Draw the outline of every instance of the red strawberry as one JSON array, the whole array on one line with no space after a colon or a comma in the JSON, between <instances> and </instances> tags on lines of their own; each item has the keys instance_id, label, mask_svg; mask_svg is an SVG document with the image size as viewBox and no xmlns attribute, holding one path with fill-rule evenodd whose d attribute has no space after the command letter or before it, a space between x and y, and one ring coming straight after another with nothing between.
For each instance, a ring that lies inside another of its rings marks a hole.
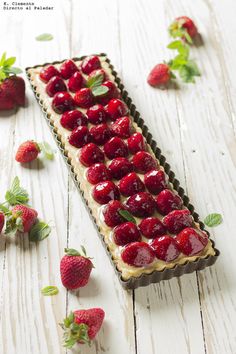
<instances>
[{"instance_id":1,"label":"red strawberry","mask_svg":"<svg viewBox=\"0 0 236 354\"><path fill-rule=\"evenodd\" d=\"M115 244L121 246L123 246L129 243L137 241L141 241L141 235L137 227L134 223L130 222L126 222L122 224L115 227L113 233L113 239Z\"/></svg>"},{"instance_id":2,"label":"red strawberry","mask_svg":"<svg viewBox=\"0 0 236 354\"><path fill-rule=\"evenodd\" d=\"M127 138L131 135L133 127L131 122L130 117L126 116L124 117L119 118L111 125L111 129L113 133L113 134L121 138Z\"/></svg>"},{"instance_id":3,"label":"red strawberry","mask_svg":"<svg viewBox=\"0 0 236 354\"><path fill-rule=\"evenodd\" d=\"M50 65L48 66L41 69L43 70L41 70L39 75L41 80L45 82L46 84L52 77L56 76L60 76L60 74L58 70L52 65Z\"/></svg>"},{"instance_id":4,"label":"red strawberry","mask_svg":"<svg viewBox=\"0 0 236 354\"><path fill-rule=\"evenodd\" d=\"M37 219L37 215L38 215L37 211L24 205L19 204L14 206L11 211L11 215L8 216L6 226L6 233L9 233L17 231L17 230L21 232L29 232L32 227L35 223Z\"/></svg>"},{"instance_id":5,"label":"red strawberry","mask_svg":"<svg viewBox=\"0 0 236 354\"><path fill-rule=\"evenodd\" d=\"M181 231L175 238L176 242L177 242L179 250L183 253L188 256L192 256L196 254L201 252L204 249L208 242L208 238L206 233L198 229L193 229L195 228L188 227Z\"/></svg>"},{"instance_id":6,"label":"red strawberry","mask_svg":"<svg viewBox=\"0 0 236 354\"><path fill-rule=\"evenodd\" d=\"M60 269L61 279L63 286L70 290L79 289L77 288L83 287L87 284L93 267L91 260L87 256L84 247L82 247L82 252L80 253L74 249L70 249L66 248L65 251L66 255L63 256L60 263Z\"/></svg>"},{"instance_id":7,"label":"red strawberry","mask_svg":"<svg viewBox=\"0 0 236 354\"><path fill-rule=\"evenodd\" d=\"M110 172L104 163L96 163L88 168L87 173L86 173L88 181L92 184L96 184L100 182L109 180L111 176L110 177Z\"/></svg>"},{"instance_id":8,"label":"red strawberry","mask_svg":"<svg viewBox=\"0 0 236 354\"><path fill-rule=\"evenodd\" d=\"M108 159L111 159L109 160L119 157L126 157L128 154L128 149L126 144L123 140L118 137L112 137L104 146L104 151Z\"/></svg>"},{"instance_id":9,"label":"red strawberry","mask_svg":"<svg viewBox=\"0 0 236 354\"><path fill-rule=\"evenodd\" d=\"M73 110L75 107L75 102L71 95L67 92L59 92L55 94L52 101L52 107L55 112L59 114L61 114L67 111Z\"/></svg>"},{"instance_id":10,"label":"red strawberry","mask_svg":"<svg viewBox=\"0 0 236 354\"><path fill-rule=\"evenodd\" d=\"M0 84L0 110L9 110L19 106L24 106L25 100L25 84L24 80L20 77L16 76L11 76L7 78L1 83Z\"/></svg>"},{"instance_id":11,"label":"red strawberry","mask_svg":"<svg viewBox=\"0 0 236 354\"><path fill-rule=\"evenodd\" d=\"M181 210L174 210L168 214L163 218L163 222L169 232L174 234L178 233L183 229L187 227L189 227L193 225L193 218L191 215L189 210L188 209L185 209Z\"/></svg>"},{"instance_id":12,"label":"red strawberry","mask_svg":"<svg viewBox=\"0 0 236 354\"><path fill-rule=\"evenodd\" d=\"M75 93L74 99L77 105L82 108L87 108L91 107L94 103L94 97L90 88L83 88L81 89Z\"/></svg>"},{"instance_id":13,"label":"red strawberry","mask_svg":"<svg viewBox=\"0 0 236 354\"><path fill-rule=\"evenodd\" d=\"M104 220L106 224L110 227L113 227L122 223L126 221L119 212L121 210L126 210L126 208L120 201L116 200L112 200L106 205L103 211Z\"/></svg>"},{"instance_id":14,"label":"red strawberry","mask_svg":"<svg viewBox=\"0 0 236 354\"><path fill-rule=\"evenodd\" d=\"M149 192L153 194L157 194L161 192L162 190L167 188L167 177L164 172L165 171L159 170L159 171L154 169L148 172L144 175L144 181L145 185Z\"/></svg>"},{"instance_id":15,"label":"red strawberry","mask_svg":"<svg viewBox=\"0 0 236 354\"><path fill-rule=\"evenodd\" d=\"M100 204L106 204L110 201L112 200L116 200L120 198L119 190L117 186L111 181L103 181L105 182L100 182L96 184L92 191L92 195L95 201Z\"/></svg>"},{"instance_id":16,"label":"red strawberry","mask_svg":"<svg viewBox=\"0 0 236 354\"><path fill-rule=\"evenodd\" d=\"M118 157L118 158L113 159L111 163L110 163L108 167L111 173L112 177L113 178L118 180L122 178L124 176L133 171L133 164L126 158L122 157Z\"/></svg>"},{"instance_id":17,"label":"red strawberry","mask_svg":"<svg viewBox=\"0 0 236 354\"><path fill-rule=\"evenodd\" d=\"M90 129L90 132L93 142L99 145L103 145L109 140L111 136L111 132L110 129L107 124L103 123L105 124L100 124L95 126Z\"/></svg>"},{"instance_id":18,"label":"red strawberry","mask_svg":"<svg viewBox=\"0 0 236 354\"><path fill-rule=\"evenodd\" d=\"M126 196L130 196L134 194L139 192L143 192L145 189L145 187L142 181L138 175L136 173L132 172L122 178L119 183L119 189L122 195Z\"/></svg>"},{"instance_id":19,"label":"red strawberry","mask_svg":"<svg viewBox=\"0 0 236 354\"><path fill-rule=\"evenodd\" d=\"M147 81L149 84L150 85L155 87L158 86L163 86L167 84L171 79L171 73L170 69L168 65L163 63L164 64L157 64L151 71L148 76Z\"/></svg>"},{"instance_id":20,"label":"red strawberry","mask_svg":"<svg viewBox=\"0 0 236 354\"><path fill-rule=\"evenodd\" d=\"M93 71L97 69L101 68L101 64L99 58L96 56L88 56L82 61L81 68L83 72L83 73L88 75Z\"/></svg>"},{"instance_id":21,"label":"red strawberry","mask_svg":"<svg viewBox=\"0 0 236 354\"><path fill-rule=\"evenodd\" d=\"M67 90L67 88L62 78L58 76L53 76L49 81L46 86L46 91L49 96L52 97L58 92L68 91Z\"/></svg>"},{"instance_id":22,"label":"red strawberry","mask_svg":"<svg viewBox=\"0 0 236 354\"><path fill-rule=\"evenodd\" d=\"M124 262L132 266L139 267L147 266L148 265L154 261L155 257L155 255L152 249L147 243L143 242L134 242L125 246L121 253L121 257L123 261Z\"/></svg>"},{"instance_id":23,"label":"red strawberry","mask_svg":"<svg viewBox=\"0 0 236 354\"><path fill-rule=\"evenodd\" d=\"M79 159L82 164L87 167L99 162L104 162L104 154L102 150L96 145L94 143L90 143L86 145L81 149L81 150Z\"/></svg>"},{"instance_id":24,"label":"red strawberry","mask_svg":"<svg viewBox=\"0 0 236 354\"><path fill-rule=\"evenodd\" d=\"M20 163L27 163L32 161L36 159L37 158L39 153L40 153L40 149L38 145L35 141L26 141L19 146L15 157L15 160Z\"/></svg>"},{"instance_id":25,"label":"red strawberry","mask_svg":"<svg viewBox=\"0 0 236 354\"><path fill-rule=\"evenodd\" d=\"M194 22L189 17L185 16L181 16L181 17L176 18L174 22L170 25L169 30L169 34L175 38L178 36L188 40L190 39L186 38L186 31L191 38L193 38L197 35L198 31L196 26ZM182 32L182 36L181 34Z\"/></svg>"},{"instance_id":26,"label":"red strawberry","mask_svg":"<svg viewBox=\"0 0 236 354\"><path fill-rule=\"evenodd\" d=\"M149 217L144 219L143 219L139 225L139 228L141 232L146 238L151 239L162 236L163 235L166 233L166 229L162 222L156 217Z\"/></svg>"},{"instance_id":27,"label":"red strawberry","mask_svg":"<svg viewBox=\"0 0 236 354\"><path fill-rule=\"evenodd\" d=\"M154 213L155 209L155 201L151 195L152 194L150 194L146 192L141 192L136 194L129 197L126 203L127 206L129 211L135 216L140 217L146 217L150 216Z\"/></svg>"},{"instance_id":28,"label":"red strawberry","mask_svg":"<svg viewBox=\"0 0 236 354\"><path fill-rule=\"evenodd\" d=\"M90 341L94 339L99 331L102 325L105 316L105 312L100 308L92 308L85 310L76 310L70 313L68 317L64 319L63 324L60 324L64 332L64 347L71 349L76 343L85 344L85 343L90 344Z\"/></svg>"},{"instance_id":29,"label":"red strawberry","mask_svg":"<svg viewBox=\"0 0 236 354\"><path fill-rule=\"evenodd\" d=\"M88 76L88 81L92 79L93 78L97 77L101 75L102 77L102 82L107 79L107 75L104 69L96 69L92 71Z\"/></svg>"},{"instance_id":30,"label":"red strawberry","mask_svg":"<svg viewBox=\"0 0 236 354\"><path fill-rule=\"evenodd\" d=\"M145 151L139 151L133 156L132 161L132 162L136 171L140 173L145 173L153 169L156 169L158 164L157 165L157 160L147 152Z\"/></svg>"},{"instance_id":31,"label":"red strawberry","mask_svg":"<svg viewBox=\"0 0 236 354\"><path fill-rule=\"evenodd\" d=\"M166 262L170 262L177 258L179 256L180 252L178 249L177 244L174 238L168 235L164 235L164 236L154 239L150 245L154 251L157 258L162 260Z\"/></svg>"},{"instance_id":32,"label":"red strawberry","mask_svg":"<svg viewBox=\"0 0 236 354\"><path fill-rule=\"evenodd\" d=\"M75 147L77 148L81 148L82 147L91 141L91 136L87 127L85 126L79 126L73 130L68 138L69 143Z\"/></svg>"},{"instance_id":33,"label":"red strawberry","mask_svg":"<svg viewBox=\"0 0 236 354\"><path fill-rule=\"evenodd\" d=\"M120 117L126 116L128 113L128 108L126 104L122 101L118 99L111 99L108 103L106 107L106 111L110 119L113 121Z\"/></svg>"},{"instance_id":34,"label":"red strawberry","mask_svg":"<svg viewBox=\"0 0 236 354\"><path fill-rule=\"evenodd\" d=\"M5 216L3 212L0 212L0 235L2 231L4 226L5 220Z\"/></svg>"},{"instance_id":35,"label":"red strawberry","mask_svg":"<svg viewBox=\"0 0 236 354\"><path fill-rule=\"evenodd\" d=\"M88 123L87 117L81 112L78 110L71 110L73 111L68 111L62 114L60 121L61 124L65 129L72 130L79 126L86 126Z\"/></svg>"},{"instance_id":36,"label":"red strawberry","mask_svg":"<svg viewBox=\"0 0 236 354\"><path fill-rule=\"evenodd\" d=\"M60 68L60 72L61 76L65 79L69 79L73 74L79 70L75 63L71 60L67 60L61 64Z\"/></svg>"},{"instance_id":37,"label":"red strawberry","mask_svg":"<svg viewBox=\"0 0 236 354\"><path fill-rule=\"evenodd\" d=\"M165 215L172 211L173 210L179 209L182 207L183 203L182 199L176 194L172 191L168 189L165 189L159 193L156 198L157 208L160 213L164 215Z\"/></svg>"},{"instance_id":38,"label":"red strawberry","mask_svg":"<svg viewBox=\"0 0 236 354\"><path fill-rule=\"evenodd\" d=\"M70 78L68 82L68 87L71 92L75 92L79 90L84 86L85 86L85 80L81 73L78 71L76 71Z\"/></svg>"},{"instance_id":39,"label":"red strawberry","mask_svg":"<svg viewBox=\"0 0 236 354\"><path fill-rule=\"evenodd\" d=\"M105 87L109 90L104 94L102 95L97 97L97 102L101 103L102 105L106 105L112 99L116 98L120 98L120 94L118 89L116 85L116 84L109 80L104 82L100 85L103 87Z\"/></svg>"},{"instance_id":40,"label":"red strawberry","mask_svg":"<svg viewBox=\"0 0 236 354\"><path fill-rule=\"evenodd\" d=\"M142 134L140 133L135 133L129 137L127 141L128 145L128 146L130 153L135 154L136 152L146 150L146 143L144 138Z\"/></svg>"},{"instance_id":41,"label":"red strawberry","mask_svg":"<svg viewBox=\"0 0 236 354\"><path fill-rule=\"evenodd\" d=\"M96 104L88 109L86 113L88 118L89 122L96 125L97 124L103 123L106 122L107 118L107 115L105 110L103 106L99 104Z\"/></svg>"}]
</instances>

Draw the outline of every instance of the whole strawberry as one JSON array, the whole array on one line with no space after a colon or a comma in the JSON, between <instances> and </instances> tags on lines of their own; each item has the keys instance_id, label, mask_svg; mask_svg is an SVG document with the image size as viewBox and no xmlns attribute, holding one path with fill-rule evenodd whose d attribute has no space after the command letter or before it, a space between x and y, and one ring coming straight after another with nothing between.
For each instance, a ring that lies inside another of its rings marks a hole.
<instances>
[{"instance_id":1,"label":"whole strawberry","mask_svg":"<svg viewBox=\"0 0 236 354\"><path fill-rule=\"evenodd\" d=\"M92 309L80 310L76 310L70 313L69 316L64 319L62 324L60 324L64 332L64 347L69 349L73 347L77 343L83 344L87 343L90 344L90 341L94 339L101 327L105 316L104 310L100 308L90 308Z\"/></svg>"},{"instance_id":2,"label":"whole strawberry","mask_svg":"<svg viewBox=\"0 0 236 354\"><path fill-rule=\"evenodd\" d=\"M192 43L192 39L197 35L198 31L196 26L192 19L186 16L182 16L177 18L176 18L173 23L169 26L169 32L172 37L175 38L179 37L185 40L190 43Z\"/></svg>"},{"instance_id":3,"label":"whole strawberry","mask_svg":"<svg viewBox=\"0 0 236 354\"><path fill-rule=\"evenodd\" d=\"M27 141L21 144L18 149L15 157L16 161L20 163L27 163L32 161L36 159L37 158L39 153L40 153L40 149L38 145L35 141L31 140L29 141Z\"/></svg>"},{"instance_id":4,"label":"whole strawberry","mask_svg":"<svg viewBox=\"0 0 236 354\"><path fill-rule=\"evenodd\" d=\"M11 210L11 211L7 217L6 228L6 233L12 233L17 231L24 232L29 232L34 224L36 223L38 214L37 211L25 205L19 204L14 206Z\"/></svg>"},{"instance_id":5,"label":"whole strawberry","mask_svg":"<svg viewBox=\"0 0 236 354\"><path fill-rule=\"evenodd\" d=\"M12 66L15 62L16 58L14 57L6 58L6 53L3 54L0 60L0 110L9 110L19 106L23 106L25 102L25 83L22 77L15 76L23 71Z\"/></svg>"},{"instance_id":6,"label":"whole strawberry","mask_svg":"<svg viewBox=\"0 0 236 354\"><path fill-rule=\"evenodd\" d=\"M77 250L65 248L66 255L61 259L60 266L61 279L62 283L66 288L70 290L74 290L85 286L88 282L93 266L93 264L86 254L85 248L82 245L81 248L82 252L80 254Z\"/></svg>"},{"instance_id":7,"label":"whole strawberry","mask_svg":"<svg viewBox=\"0 0 236 354\"><path fill-rule=\"evenodd\" d=\"M164 86L168 84L171 79L173 75L168 65L164 63L160 63L162 64L157 64L151 71L148 76L147 81L150 85L155 87L160 86Z\"/></svg>"},{"instance_id":8,"label":"whole strawberry","mask_svg":"<svg viewBox=\"0 0 236 354\"><path fill-rule=\"evenodd\" d=\"M5 216L3 212L0 212L0 235L4 226L5 220Z\"/></svg>"}]
</instances>

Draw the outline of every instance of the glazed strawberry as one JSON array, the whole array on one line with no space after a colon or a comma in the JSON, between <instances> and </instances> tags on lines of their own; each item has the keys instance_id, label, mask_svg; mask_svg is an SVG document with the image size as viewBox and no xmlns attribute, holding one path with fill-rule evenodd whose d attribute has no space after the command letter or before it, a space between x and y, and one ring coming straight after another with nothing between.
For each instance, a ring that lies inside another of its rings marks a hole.
<instances>
[{"instance_id":1,"label":"glazed strawberry","mask_svg":"<svg viewBox=\"0 0 236 354\"><path fill-rule=\"evenodd\" d=\"M121 139L117 137L112 137L104 146L104 151L108 159L111 159L109 160L119 157L126 157L128 154L128 149L126 143Z\"/></svg>"},{"instance_id":2,"label":"glazed strawberry","mask_svg":"<svg viewBox=\"0 0 236 354\"><path fill-rule=\"evenodd\" d=\"M12 208L11 213L7 218L6 229L6 233L9 233L17 231L24 232L29 232L33 225L36 223L38 214L37 211L27 206L20 204L16 205Z\"/></svg>"},{"instance_id":3,"label":"glazed strawberry","mask_svg":"<svg viewBox=\"0 0 236 354\"><path fill-rule=\"evenodd\" d=\"M36 142L31 140L32 141L27 141L21 144L18 148L15 158L16 161L20 163L27 163L32 161L36 159L38 156L40 152L40 149L37 143Z\"/></svg>"},{"instance_id":4,"label":"glazed strawberry","mask_svg":"<svg viewBox=\"0 0 236 354\"><path fill-rule=\"evenodd\" d=\"M94 187L92 191L92 195L95 201L100 204L106 204L111 200L118 200L120 196L118 187L112 182L110 181L103 181L105 182L100 182Z\"/></svg>"},{"instance_id":5,"label":"glazed strawberry","mask_svg":"<svg viewBox=\"0 0 236 354\"><path fill-rule=\"evenodd\" d=\"M117 118L125 116L128 114L128 108L126 104L122 101L118 99L111 99L105 108L109 118L113 121L115 121Z\"/></svg>"},{"instance_id":6,"label":"glazed strawberry","mask_svg":"<svg viewBox=\"0 0 236 354\"><path fill-rule=\"evenodd\" d=\"M160 237L153 240L150 245L154 251L157 258L166 262L170 262L174 260L179 256L180 252L178 249L175 239L168 235L165 235Z\"/></svg>"},{"instance_id":7,"label":"glazed strawberry","mask_svg":"<svg viewBox=\"0 0 236 354\"><path fill-rule=\"evenodd\" d=\"M0 212L0 235L2 231L4 226L5 220L5 216L3 212Z\"/></svg>"},{"instance_id":8,"label":"glazed strawberry","mask_svg":"<svg viewBox=\"0 0 236 354\"><path fill-rule=\"evenodd\" d=\"M134 242L125 246L121 253L121 257L123 261L124 262L132 266L139 267L143 267L148 265L154 261L155 257L154 251L152 249L147 243L143 242Z\"/></svg>"},{"instance_id":9,"label":"glazed strawberry","mask_svg":"<svg viewBox=\"0 0 236 354\"><path fill-rule=\"evenodd\" d=\"M93 71L97 69L101 68L101 64L99 58L96 56L88 56L82 61L81 68L83 72L83 73L88 75Z\"/></svg>"},{"instance_id":10,"label":"glazed strawberry","mask_svg":"<svg viewBox=\"0 0 236 354\"><path fill-rule=\"evenodd\" d=\"M88 123L87 117L80 111L78 110L71 110L73 111L68 111L62 114L60 121L61 124L65 129L72 130L79 126L86 126Z\"/></svg>"},{"instance_id":11,"label":"glazed strawberry","mask_svg":"<svg viewBox=\"0 0 236 354\"><path fill-rule=\"evenodd\" d=\"M170 68L167 64L163 63L159 64L157 64L151 71L148 76L147 81L149 84L150 85L155 87L159 86L163 86L167 84L171 79L171 72Z\"/></svg>"},{"instance_id":12,"label":"glazed strawberry","mask_svg":"<svg viewBox=\"0 0 236 354\"><path fill-rule=\"evenodd\" d=\"M67 90L67 88L62 78L58 76L53 76L49 81L46 86L46 91L49 96L52 97L58 92L68 91Z\"/></svg>"},{"instance_id":13,"label":"glazed strawberry","mask_svg":"<svg viewBox=\"0 0 236 354\"><path fill-rule=\"evenodd\" d=\"M52 102L52 107L55 112L59 114L61 114L67 111L73 110L75 108L75 104L74 100L71 95L67 92L59 92L55 94L55 95Z\"/></svg>"},{"instance_id":14,"label":"glazed strawberry","mask_svg":"<svg viewBox=\"0 0 236 354\"><path fill-rule=\"evenodd\" d=\"M142 134L140 133L135 133L129 137L127 141L128 146L130 153L134 154L139 151L143 151L146 150L146 143L144 138Z\"/></svg>"},{"instance_id":15,"label":"glazed strawberry","mask_svg":"<svg viewBox=\"0 0 236 354\"><path fill-rule=\"evenodd\" d=\"M100 104L96 104L88 109L86 113L88 118L89 122L96 125L96 124L105 123L107 119L107 115L105 110L103 106Z\"/></svg>"},{"instance_id":16,"label":"glazed strawberry","mask_svg":"<svg viewBox=\"0 0 236 354\"><path fill-rule=\"evenodd\" d=\"M141 192L145 190L145 187L142 181L136 173L132 172L122 178L119 183L119 189L122 195L126 196L130 196L139 192Z\"/></svg>"},{"instance_id":17,"label":"glazed strawberry","mask_svg":"<svg viewBox=\"0 0 236 354\"><path fill-rule=\"evenodd\" d=\"M92 92L90 88L83 88L81 89L75 93L74 99L77 105L82 108L87 108L91 107L94 103L94 98Z\"/></svg>"},{"instance_id":18,"label":"glazed strawberry","mask_svg":"<svg viewBox=\"0 0 236 354\"><path fill-rule=\"evenodd\" d=\"M144 181L145 185L149 192L156 195L157 194L161 192L162 190L167 188L167 177L164 172L165 171L159 170L160 171L153 169L155 170L151 170L144 175Z\"/></svg>"},{"instance_id":19,"label":"glazed strawberry","mask_svg":"<svg viewBox=\"0 0 236 354\"><path fill-rule=\"evenodd\" d=\"M84 247L82 247L82 251L80 254L77 250L65 248L65 253L66 253L63 257L60 262L60 270L61 280L64 287L70 290L74 290L87 285L93 266L91 260L87 256Z\"/></svg>"},{"instance_id":20,"label":"glazed strawberry","mask_svg":"<svg viewBox=\"0 0 236 354\"><path fill-rule=\"evenodd\" d=\"M189 227L193 225L193 218L191 215L189 210L188 209L185 209L181 210L174 210L168 214L163 218L163 222L169 232L174 234L178 233L183 229L187 227Z\"/></svg>"},{"instance_id":21,"label":"glazed strawberry","mask_svg":"<svg viewBox=\"0 0 236 354\"><path fill-rule=\"evenodd\" d=\"M133 171L133 164L126 158L122 157L118 157L118 158L113 159L111 163L110 163L108 167L111 173L112 177L113 178L118 180L120 179L129 173Z\"/></svg>"},{"instance_id":22,"label":"glazed strawberry","mask_svg":"<svg viewBox=\"0 0 236 354\"><path fill-rule=\"evenodd\" d=\"M62 324L60 324L64 332L64 347L71 349L76 343L83 344L90 344L90 341L94 339L99 331L102 325L105 316L105 312L100 308L93 308L85 310L77 310L70 313L68 317L64 319Z\"/></svg>"},{"instance_id":23,"label":"glazed strawberry","mask_svg":"<svg viewBox=\"0 0 236 354\"><path fill-rule=\"evenodd\" d=\"M132 123L130 117L126 116L124 117L119 118L111 125L111 129L113 133L113 134L121 138L127 138L131 135L133 128Z\"/></svg>"},{"instance_id":24,"label":"glazed strawberry","mask_svg":"<svg viewBox=\"0 0 236 354\"><path fill-rule=\"evenodd\" d=\"M155 209L155 201L151 195L149 193L145 192L140 192L128 198L127 202L126 203L127 206L129 211L135 216L140 217L146 217L150 216L154 213Z\"/></svg>"},{"instance_id":25,"label":"glazed strawberry","mask_svg":"<svg viewBox=\"0 0 236 354\"><path fill-rule=\"evenodd\" d=\"M110 172L104 163L96 163L88 168L86 175L88 180L91 184L96 184L100 182L109 180L111 178L110 173Z\"/></svg>"},{"instance_id":26,"label":"glazed strawberry","mask_svg":"<svg viewBox=\"0 0 236 354\"><path fill-rule=\"evenodd\" d=\"M80 148L87 144L91 141L91 136L87 127L85 126L79 126L72 131L68 139L69 143L73 146L77 148Z\"/></svg>"},{"instance_id":27,"label":"glazed strawberry","mask_svg":"<svg viewBox=\"0 0 236 354\"><path fill-rule=\"evenodd\" d=\"M139 151L133 156L132 161L133 164L136 171L140 173L145 173L149 171L157 168L157 162L152 155L145 151Z\"/></svg>"},{"instance_id":28,"label":"glazed strawberry","mask_svg":"<svg viewBox=\"0 0 236 354\"><path fill-rule=\"evenodd\" d=\"M75 63L71 60L66 60L65 62L61 64L60 68L60 72L61 76L65 79L69 79L77 70L78 72L78 68Z\"/></svg>"},{"instance_id":29,"label":"glazed strawberry","mask_svg":"<svg viewBox=\"0 0 236 354\"><path fill-rule=\"evenodd\" d=\"M45 82L46 84L52 77L56 76L60 76L60 74L58 70L52 65L50 65L45 68L44 68L41 70L39 75L41 80Z\"/></svg>"},{"instance_id":30,"label":"glazed strawberry","mask_svg":"<svg viewBox=\"0 0 236 354\"><path fill-rule=\"evenodd\" d=\"M191 38L193 38L197 35L198 31L196 26L194 22L189 17L185 16L181 16L181 17L176 18L174 22L170 25L169 29L170 35L176 38L176 36L186 39L186 31Z\"/></svg>"},{"instance_id":31,"label":"glazed strawberry","mask_svg":"<svg viewBox=\"0 0 236 354\"><path fill-rule=\"evenodd\" d=\"M162 222L156 217L149 217L144 219L143 219L139 225L139 228L141 232L146 238L151 239L162 236L163 235L166 233L166 229Z\"/></svg>"},{"instance_id":32,"label":"glazed strawberry","mask_svg":"<svg viewBox=\"0 0 236 354\"><path fill-rule=\"evenodd\" d=\"M165 215L172 211L172 210L176 210L181 208L183 204L182 199L176 194L172 191L168 189L165 189L159 193L156 198L157 208L160 213L164 215Z\"/></svg>"},{"instance_id":33,"label":"glazed strawberry","mask_svg":"<svg viewBox=\"0 0 236 354\"><path fill-rule=\"evenodd\" d=\"M100 104L104 105L108 104L109 101L114 98L120 98L120 94L118 89L116 85L116 84L111 81L108 80L108 81L103 82L101 86L104 87L105 87L109 90L106 93L102 95L97 97L97 102L102 103Z\"/></svg>"},{"instance_id":34,"label":"glazed strawberry","mask_svg":"<svg viewBox=\"0 0 236 354\"><path fill-rule=\"evenodd\" d=\"M75 92L79 90L84 86L85 86L85 82L84 78L80 72L78 71L76 71L70 78L68 82L68 87L71 92Z\"/></svg>"},{"instance_id":35,"label":"glazed strawberry","mask_svg":"<svg viewBox=\"0 0 236 354\"><path fill-rule=\"evenodd\" d=\"M141 235L137 227L134 223L130 222L126 222L122 224L115 227L113 233L113 240L115 244L119 246L123 246L129 243L137 241L141 241Z\"/></svg>"},{"instance_id":36,"label":"glazed strawberry","mask_svg":"<svg viewBox=\"0 0 236 354\"><path fill-rule=\"evenodd\" d=\"M188 256L192 256L199 253L200 252L204 249L208 242L208 238L206 233L200 230L189 227L183 230L175 237L179 250L183 253Z\"/></svg>"},{"instance_id":37,"label":"glazed strawberry","mask_svg":"<svg viewBox=\"0 0 236 354\"><path fill-rule=\"evenodd\" d=\"M90 143L86 145L81 149L79 160L84 166L88 167L94 164L95 163L104 162L104 154L102 150L96 145L94 143Z\"/></svg>"},{"instance_id":38,"label":"glazed strawberry","mask_svg":"<svg viewBox=\"0 0 236 354\"><path fill-rule=\"evenodd\" d=\"M102 77L102 80L100 81L104 82L107 78L107 75L104 69L95 69L97 70L93 70L88 76L88 81L89 81L94 78L97 77L98 77L98 75Z\"/></svg>"},{"instance_id":39,"label":"glazed strawberry","mask_svg":"<svg viewBox=\"0 0 236 354\"><path fill-rule=\"evenodd\" d=\"M119 212L121 210L126 210L126 208L120 201L116 200L112 200L107 204L103 210L103 214L105 223L110 227L113 227L122 223L126 221Z\"/></svg>"},{"instance_id":40,"label":"glazed strawberry","mask_svg":"<svg viewBox=\"0 0 236 354\"><path fill-rule=\"evenodd\" d=\"M111 135L111 131L107 124L103 123L105 124L100 124L95 126L90 129L90 132L92 139L93 142L99 145L103 145L110 139Z\"/></svg>"}]
</instances>

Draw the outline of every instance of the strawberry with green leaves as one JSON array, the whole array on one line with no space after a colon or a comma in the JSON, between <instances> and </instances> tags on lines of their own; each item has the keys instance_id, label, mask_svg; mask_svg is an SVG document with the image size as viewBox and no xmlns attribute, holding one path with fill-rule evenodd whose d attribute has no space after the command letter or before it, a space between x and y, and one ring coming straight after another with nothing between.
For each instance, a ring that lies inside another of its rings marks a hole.
<instances>
[{"instance_id":1,"label":"strawberry with green leaves","mask_svg":"<svg viewBox=\"0 0 236 354\"><path fill-rule=\"evenodd\" d=\"M160 86L165 86L170 82L171 78L175 78L175 77L171 70L169 65L165 63L160 63L162 64L157 64L151 71L148 76L147 81L149 84L150 85L155 87Z\"/></svg>"},{"instance_id":2,"label":"strawberry with green leaves","mask_svg":"<svg viewBox=\"0 0 236 354\"><path fill-rule=\"evenodd\" d=\"M6 53L4 52L0 60L0 110L9 110L19 106L23 106L25 102L25 84L24 79L16 75L22 73L21 69L14 67L13 66L16 60L15 57L6 58Z\"/></svg>"},{"instance_id":3,"label":"strawberry with green leaves","mask_svg":"<svg viewBox=\"0 0 236 354\"><path fill-rule=\"evenodd\" d=\"M53 152L49 144L45 142L39 143L36 142L32 140L28 140L20 145L16 153L15 160L20 163L27 163L37 159L38 156L41 151L46 159L52 160L54 156Z\"/></svg>"},{"instance_id":4,"label":"strawberry with green leaves","mask_svg":"<svg viewBox=\"0 0 236 354\"><path fill-rule=\"evenodd\" d=\"M76 343L83 344L90 344L91 340L95 338L101 327L105 316L104 310L100 308L92 308L90 309L76 310L70 313L68 317L65 318L62 324L60 325L64 331L64 339L63 343L65 348L71 349Z\"/></svg>"},{"instance_id":5,"label":"strawberry with green leaves","mask_svg":"<svg viewBox=\"0 0 236 354\"><path fill-rule=\"evenodd\" d=\"M192 39L197 35L198 31L196 26L192 19L186 16L183 16L176 18L173 23L169 26L169 32L172 38L180 38L188 42L188 43L192 43Z\"/></svg>"},{"instance_id":6,"label":"strawberry with green leaves","mask_svg":"<svg viewBox=\"0 0 236 354\"><path fill-rule=\"evenodd\" d=\"M38 214L37 211L25 205L19 204L13 207L10 211L7 217L6 226L6 233L14 233L17 231L25 233L29 232L34 224L36 223Z\"/></svg>"},{"instance_id":7,"label":"strawberry with green leaves","mask_svg":"<svg viewBox=\"0 0 236 354\"><path fill-rule=\"evenodd\" d=\"M2 231L5 223L5 216L3 212L0 212L0 235Z\"/></svg>"}]
</instances>

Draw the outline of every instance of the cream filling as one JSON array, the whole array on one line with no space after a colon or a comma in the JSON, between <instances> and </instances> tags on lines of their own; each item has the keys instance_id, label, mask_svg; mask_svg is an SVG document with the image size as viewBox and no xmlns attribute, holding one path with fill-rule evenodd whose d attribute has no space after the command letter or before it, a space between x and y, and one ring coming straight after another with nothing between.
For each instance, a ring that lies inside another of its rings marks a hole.
<instances>
[{"instance_id":1,"label":"cream filling","mask_svg":"<svg viewBox=\"0 0 236 354\"><path fill-rule=\"evenodd\" d=\"M116 245L112 240L112 228L108 227L104 222L102 210L104 207L99 204L93 199L91 194L93 186L86 180L86 172L87 168L80 163L78 158L80 150L69 144L68 137L71 132L62 127L60 123L60 119L61 115L55 113L51 106L52 99L47 94L45 90L45 85L40 79L39 74L43 66L35 68L29 69L30 79L43 106L50 115L50 119L54 126L68 156L70 162L74 169L74 172L82 190L87 201L97 225L112 256L114 262L119 271L122 273L122 277L125 281L131 277L138 277L144 273L149 274L156 270L157 271L161 271L167 268L172 268L176 265L183 264L187 262L192 262L200 258L205 258L210 255L216 255L210 239L204 249L197 255L189 257L181 253L178 258L171 262L167 263L161 260L157 259L150 264L144 267L136 267L130 266L122 261L121 256L122 247ZM104 57L100 57L102 67L108 75L111 81L115 82L115 79L109 66ZM143 132L133 120L131 116L135 132ZM148 151L156 158L150 146L148 144ZM161 215L156 211L154 215L162 219ZM124 202L127 198L121 196L121 201ZM169 188L174 190L172 184L169 182ZM80 61L75 61L78 67L80 65ZM151 242L144 237L143 237L143 241ZM199 229L199 224L195 223L195 227ZM83 113L87 110L79 108ZM139 174L139 176L143 181L143 175ZM53 65L58 68L61 64ZM107 164L111 161L107 160L104 162ZM141 219L136 218L138 224ZM159 167L164 171L163 166Z\"/></svg>"}]
</instances>

